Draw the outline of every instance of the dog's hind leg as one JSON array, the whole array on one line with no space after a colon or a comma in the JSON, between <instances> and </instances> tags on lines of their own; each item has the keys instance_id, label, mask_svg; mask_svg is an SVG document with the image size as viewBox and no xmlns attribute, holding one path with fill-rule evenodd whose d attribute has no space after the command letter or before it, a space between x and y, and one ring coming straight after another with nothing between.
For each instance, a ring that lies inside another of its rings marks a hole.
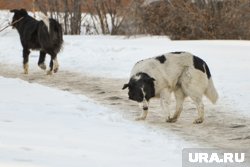
<instances>
[{"instance_id":1,"label":"dog's hind leg","mask_svg":"<svg viewBox=\"0 0 250 167\"><path fill-rule=\"evenodd\" d=\"M53 74L51 73L53 72L57 72L59 67L57 60L57 59L56 55L52 54L51 57L50 66L50 70L46 73L49 75Z\"/></svg>"},{"instance_id":2,"label":"dog's hind leg","mask_svg":"<svg viewBox=\"0 0 250 167\"><path fill-rule=\"evenodd\" d=\"M160 94L161 106L163 111L166 118L166 122L171 122L170 119L171 121L171 117L169 109L170 101L171 93L169 89L163 89Z\"/></svg>"},{"instance_id":3,"label":"dog's hind leg","mask_svg":"<svg viewBox=\"0 0 250 167\"><path fill-rule=\"evenodd\" d=\"M176 110L172 118L169 119L168 122L176 122L178 119L183 109L183 104L185 97L185 95L181 88L177 88L179 89L175 90L176 106Z\"/></svg>"},{"instance_id":4,"label":"dog's hind leg","mask_svg":"<svg viewBox=\"0 0 250 167\"><path fill-rule=\"evenodd\" d=\"M199 124L203 122L204 120L204 105L202 101L202 97L198 98L197 97L195 98L190 97L194 100L194 101L196 105L198 113L198 118L194 120L193 124L194 123L195 124Z\"/></svg>"},{"instance_id":5,"label":"dog's hind leg","mask_svg":"<svg viewBox=\"0 0 250 167\"><path fill-rule=\"evenodd\" d=\"M50 64L50 68L47 72L47 75L52 75L53 67L53 63L54 65L53 60L51 57Z\"/></svg>"},{"instance_id":6,"label":"dog's hind leg","mask_svg":"<svg viewBox=\"0 0 250 167\"><path fill-rule=\"evenodd\" d=\"M202 101L202 97L206 89L208 84L208 80L206 75L202 72L193 68L186 68L186 70L183 74L180 79L183 91L184 91L185 95L189 96L195 103L196 107L198 111L198 118L194 120L194 122L192 123L198 124L203 122L204 120L204 105Z\"/></svg>"},{"instance_id":7,"label":"dog's hind leg","mask_svg":"<svg viewBox=\"0 0 250 167\"><path fill-rule=\"evenodd\" d=\"M38 65L41 69L46 70L45 60L46 54L46 52L42 51L40 51L40 57L39 55Z\"/></svg>"},{"instance_id":8,"label":"dog's hind leg","mask_svg":"<svg viewBox=\"0 0 250 167\"><path fill-rule=\"evenodd\" d=\"M198 113L198 118L194 120L193 124L199 124L203 122L204 120L204 105L202 101L202 90L199 86L201 85L195 84L184 84L183 83L182 88L187 96L189 96L194 102L196 106Z\"/></svg>"},{"instance_id":9,"label":"dog's hind leg","mask_svg":"<svg viewBox=\"0 0 250 167\"><path fill-rule=\"evenodd\" d=\"M23 64L24 74L28 74L29 68L28 62L29 60L29 56L30 52L29 49L25 48L23 50Z\"/></svg>"},{"instance_id":10,"label":"dog's hind leg","mask_svg":"<svg viewBox=\"0 0 250 167\"><path fill-rule=\"evenodd\" d=\"M59 66L59 64L56 56L55 59L52 61L54 61L54 65L53 69L54 73L58 72Z\"/></svg>"}]
</instances>

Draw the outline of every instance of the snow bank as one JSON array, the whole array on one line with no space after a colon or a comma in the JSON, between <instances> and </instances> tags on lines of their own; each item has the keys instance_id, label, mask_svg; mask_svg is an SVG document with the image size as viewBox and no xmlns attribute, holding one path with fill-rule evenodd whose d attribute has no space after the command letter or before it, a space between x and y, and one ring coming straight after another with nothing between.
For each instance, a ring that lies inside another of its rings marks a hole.
<instances>
[{"instance_id":1,"label":"snow bank","mask_svg":"<svg viewBox=\"0 0 250 167\"><path fill-rule=\"evenodd\" d=\"M140 166L151 167L153 166L164 167L169 164L172 166L181 166L181 151L183 147L187 147L192 145L186 143L181 139L169 133L168 136L161 134L157 129L148 129L141 124L124 120L119 114L95 103L84 96L70 94L70 93L49 88L36 84L30 84L18 79L8 79L0 77L0 141L0 166L11 167L29 166L36 167L76 167L89 166L93 167L104 166L125 166L136 167Z\"/></svg>"}]
</instances>

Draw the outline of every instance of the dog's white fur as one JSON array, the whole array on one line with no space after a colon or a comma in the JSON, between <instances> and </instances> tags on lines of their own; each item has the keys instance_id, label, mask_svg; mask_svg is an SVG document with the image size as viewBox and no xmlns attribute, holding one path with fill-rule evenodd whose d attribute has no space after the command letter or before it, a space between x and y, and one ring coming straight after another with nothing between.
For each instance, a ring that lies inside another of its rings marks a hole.
<instances>
[{"instance_id":1,"label":"dog's white fur","mask_svg":"<svg viewBox=\"0 0 250 167\"><path fill-rule=\"evenodd\" d=\"M211 76L209 80L205 72L195 69L193 62L193 55L187 52L182 52L181 54L177 54L171 53L165 54L166 61L163 63L154 58L150 58L139 62L134 66L131 72L131 77L137 76L135 75L140 72L147 73L151 77L155 79L154 83L155 85L155 97L160 97L161 103L162 108L165 114L167 122L173 122L177 121L181 113L183 108L183 104L185 97L189 96L195 103L198 111L198 117L193 123L202 123L204 119L204 106L202 100L202 96L205 95L212 103L216 102L218 98L218 94L215 88ZM170 97L172 92L174 92L176 100L176 110L173 116L170 115L169 107L170 101ZM142 115L136 120L143 120L146 118L148 111L146 110L142 110ZM144 99L142 106L148 108L149 103Z\"/></svg>"}]
</instances>

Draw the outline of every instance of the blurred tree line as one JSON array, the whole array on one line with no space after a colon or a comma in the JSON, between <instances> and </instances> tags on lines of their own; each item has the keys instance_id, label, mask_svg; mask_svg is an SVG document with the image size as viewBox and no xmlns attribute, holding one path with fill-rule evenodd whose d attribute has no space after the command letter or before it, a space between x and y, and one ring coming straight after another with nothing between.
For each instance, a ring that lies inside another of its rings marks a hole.
<instances>
[{"instance_id":1,"label":"blurred tree line","mask_svg":"<svg viewBox=\"0 0 250 167\"><path fill-rule=\"evenodd\" d=\"M123 35L149 34L154 35L166 35L175 40L184 39L250 39L250 0L163 0L153 1L150 3L146 3L145 0L65 0L34 0L35 8L42 11L52 17L60 21L63 25L65 34L100 34Z\"/></svg>"},{"instance_id":2,"label":"blurred tree line","mask_svg":"<svg viewBox=\"0 0 250 167\"><path fill-rule=\"evenodd\" d=\"M113 35L122 34L119 31L121 25L128 12L130 0L35 0L34 5L38 10L63 23L64 31L65 34L78 34L82 33L89 34L109 34Z\"/></svg>"}]
</instances>

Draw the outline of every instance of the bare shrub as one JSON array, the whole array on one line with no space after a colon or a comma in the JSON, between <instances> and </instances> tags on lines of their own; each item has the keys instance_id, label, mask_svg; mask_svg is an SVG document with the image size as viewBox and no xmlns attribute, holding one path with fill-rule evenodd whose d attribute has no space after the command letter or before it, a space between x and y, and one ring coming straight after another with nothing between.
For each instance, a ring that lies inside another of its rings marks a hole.
<instances>
[{"instance_id":1,"label":"bare shrub","mask_svg":"<svg viewBox=\"0 0 250 167\"><path fill-rule=\"evenodd\" d=\"M81 32L82 14L82 7L84 0L36 0L35 3L35 7L39 10L46 14L48 13L51 17L63 23L64 30L64 34L69 34L73 35L82 33Z\"/></svg>"},{"instance_id":2,"label":"bare shrub","mask_svg":"<svg viewBox=\"0 0 250 167\"><path fill-rule=\"evenodd\" d=\"M129 11L130 1L124 0L94 0L92 1L88 1L84 4L87 8L87 13L90 14L90 19L89 19L85 22L85 26L91 27L94 28L96 34L109 34L114 35L123 34L123 33L120 28Z\"/></svg>"},{"instance_id":3,"label":"bare shrub","mask_svg":"<svg viewBox=\"0 0 250 167\"><path fill-rule=\"evenodd\" d=\"M155 2L150 5L144 6L140 6L139 13L139 17L141 20L141 29L143 29L142 33L146 33L156 35L168 35L172 39L250 39L249 33L250 19L249 13L250 7L250 2L247 0L228 0L224 1L212 0L167 0Z\"/></svg>"},{"instance_id":4,"label":"bare shrub","mask_svg":"<svg viewBox=\"0 0 250 167\"><path fill-rule=\"evenodd\" d=\"M115 35L123 33L120 28L124 20L128 14L129 7L130 2L134 2L131 0L36 0L35 5L39 10L45 13L50 13L50 16L58 20L60 19L64 26L64 34L78 34L82 33L89 34L108 34Z\"/></svg>"}]
</instances>

